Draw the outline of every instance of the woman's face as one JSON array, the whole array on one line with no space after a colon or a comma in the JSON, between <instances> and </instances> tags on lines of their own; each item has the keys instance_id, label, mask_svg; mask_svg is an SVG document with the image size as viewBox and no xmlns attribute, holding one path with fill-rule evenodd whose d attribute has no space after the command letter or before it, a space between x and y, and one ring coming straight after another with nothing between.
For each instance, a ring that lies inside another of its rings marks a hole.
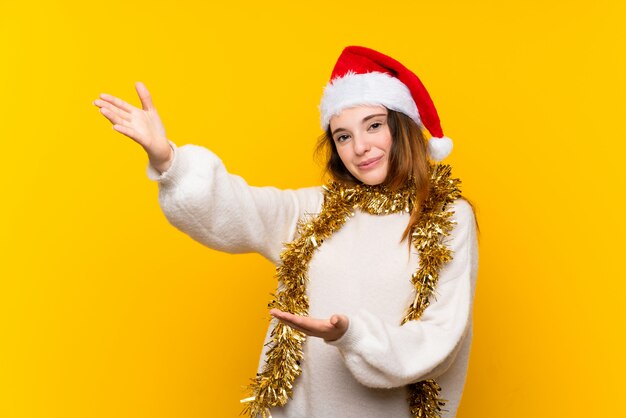
<instances>
[{"instance_id":1,"label":"woman's face","mask_svg":"<svg viewBox=\"0 0 626 418\"><path fill-rule=\"evenodd\" d=\"M330 119L330 130L339 156L346 168L355 178L368 185L376 185L382 183L387 176L392 139L387 120L388 110L383 106L359 106L345 109Z\"/></svg>"}]
</instances>

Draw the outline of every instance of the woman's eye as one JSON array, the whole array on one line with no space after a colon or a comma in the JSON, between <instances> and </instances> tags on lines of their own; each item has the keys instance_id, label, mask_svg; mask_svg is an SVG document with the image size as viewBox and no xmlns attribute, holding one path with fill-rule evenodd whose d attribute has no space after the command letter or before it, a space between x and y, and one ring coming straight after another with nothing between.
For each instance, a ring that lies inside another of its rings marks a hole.
<instances>
[{"instance_id":1,"label":"woman's eye","mask_svg":"<svg viewBox=\"0 0 626 418\"><path fill-rule=\"evenodd\" d=\"M342 135L336 138L336 142L342 142L348 139L348 136L346 135Z\"/></svg>"},{"instance_id":2,"label":"woman's eye","mask_svg":"<svg viewBox=\"0 0 626 418\"><path fill-rule=\"evenodd\" d=\"M370 127L375 129L381 126L383 124L379 122L375 122L377 123L373 123Z\"/></svg>"}]
</instances>

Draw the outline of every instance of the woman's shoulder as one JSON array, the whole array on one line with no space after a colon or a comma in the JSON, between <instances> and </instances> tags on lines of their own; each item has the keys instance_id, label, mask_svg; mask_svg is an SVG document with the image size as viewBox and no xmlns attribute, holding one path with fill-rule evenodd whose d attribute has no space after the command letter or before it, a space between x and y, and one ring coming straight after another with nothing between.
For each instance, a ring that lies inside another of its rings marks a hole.
<instances>
[{"instance_id":1,"label":"woman's shoulder","mask_svg":"<svg viewBox=\"0 0 626 418\"><path fill-rule=\"evenodd\" d=\"M449 209L459 216L466 217L474 217L474 210L473 206L467 199L463 197L459 197L449 204Z\"/></svg>"},{"instance_id":2,"label":"woman's shoulder","mask_svg":"<svg viewBox=\"0 0 626 418\"><path fill-rule=\"evenodd\" d=\"M324 188L320 185L318 186L313 186L298 188L292 190L299 201L302 202L306 212L312 213L316 213L320 210L324 200Z\"/></svg>"},{"instance_id":3,"label":"woman's shoulder","mask_svg":"<svg viewBox=\"0 0 626 418\"><path fill-rule=\"evenodd\" d=\"M463 229L470 225L476 225L476 218L474 205L467 199L463 197L459 197L449 204L447 210L453 213L452 217L458 226Z\"/></svg>"}]
</instances>

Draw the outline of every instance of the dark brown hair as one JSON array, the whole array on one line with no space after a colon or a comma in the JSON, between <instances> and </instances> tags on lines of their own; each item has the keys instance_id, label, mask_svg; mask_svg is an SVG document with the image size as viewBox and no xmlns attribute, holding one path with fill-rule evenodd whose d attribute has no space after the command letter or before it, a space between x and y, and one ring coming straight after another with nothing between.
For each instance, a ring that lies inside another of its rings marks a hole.
<instances>
[{"instance_id":1,"label":"dark brown hair","mask_svg":"<svg viewBox=\"0 0 626 418\"><path fill-rule=\"evenodd\" d=\"M382 184L386 186L392 191L401 188L413 176L417 187L417 203L414 208L407 226L400 240L407 238L412 228L418 220L422 209L422 204L429 194L431 185L428 169L427 149L426 140L419 126L408 115L388 109L388 115L387 120L392 138L392 144L389 157L389 166L387 176ZM346 168L340 158L329 126L324 134L319 137L316 149L316 154L325 156L325 170L334 180L350 185L355 185L361 183Z\"/></svg>"}]
</instances>

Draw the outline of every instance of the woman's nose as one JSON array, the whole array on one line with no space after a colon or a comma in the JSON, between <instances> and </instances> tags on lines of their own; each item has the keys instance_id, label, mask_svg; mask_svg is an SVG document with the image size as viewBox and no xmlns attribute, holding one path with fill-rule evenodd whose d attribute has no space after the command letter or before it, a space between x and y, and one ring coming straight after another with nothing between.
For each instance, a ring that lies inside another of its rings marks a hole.
<instances>
[{"instance_id":1,"label":"woman's nose","mask_svg":"<svg viewBox=\"0 0 626 418\"><path fill-rule=\"evenodd\" d=\"M353 141L355 154L360 155L361 155L370 150L371 146L368 140L362 135L358 136L355 136Z\"/></svg>"}]
</instances>

